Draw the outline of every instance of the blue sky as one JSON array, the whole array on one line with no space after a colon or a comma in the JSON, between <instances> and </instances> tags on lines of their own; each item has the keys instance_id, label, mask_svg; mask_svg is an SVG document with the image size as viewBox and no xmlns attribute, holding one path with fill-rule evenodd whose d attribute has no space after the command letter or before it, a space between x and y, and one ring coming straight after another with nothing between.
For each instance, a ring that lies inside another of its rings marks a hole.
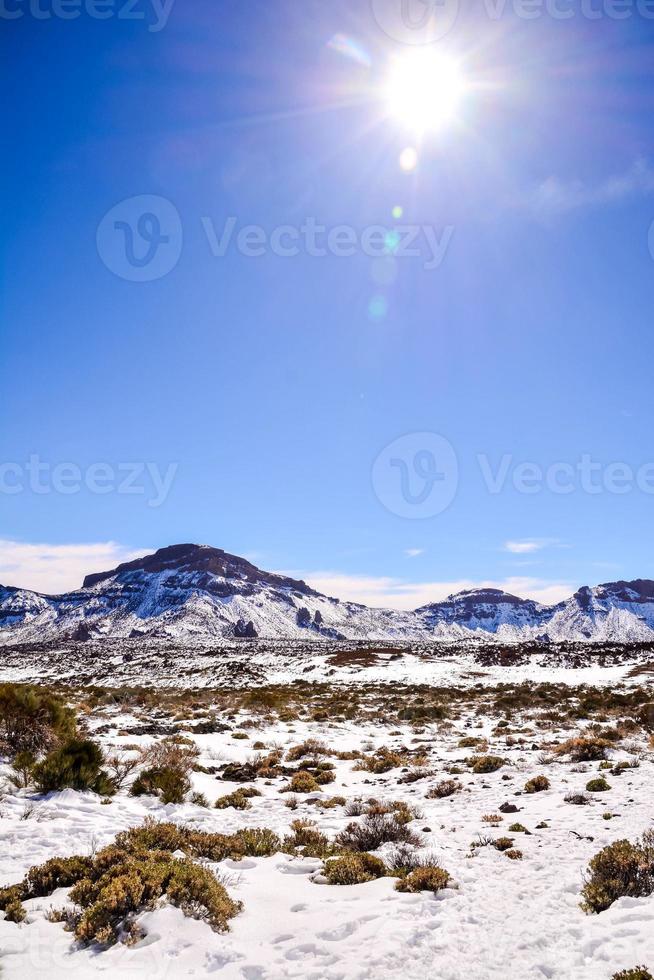
<instances>
[{"instance_id":1,"label":"blue sky","mask_svg":"<svg viewBox=\"0 0 654 980\"><path fill-rule=\"evenodd\" d=\"M521 18L510 6L494 19L479 5L433 45L413 46L388 36L369 2L175 3L164 26L147 0L139 0L144 19L94 18L83 3L76 19L36 18L27 5L3 25L4 59L13 94L4 112L9 155L4 167L2 340L0 362L0 581L54 591L74 586L83 574L138 552L185 540L208 543L251 558L267 568L299 573L326 591L378 604L412 606L465 586L490 582L550 601L585 583L653 576L651 518L654 501L651 372L654 263L647 239L654 216L654 23L632 8L630 17ZM466 88L449 123L421 136L387 106L390 65L418 48L457 62ZM354 235L353 255L311 254L306 222ZM264 229L256 258L236 240L246 225ZM279 255L269 236L288 225L297 254ZM374 254L362 241L376 225L391 233ZM167 236L155 266L146 264L148 241ZM235 234L221 256L213 252L229 217ZM129 235L142 265L125 259ZM580 475L584 457L592 461L592 479ZM419 254L403 255L409 233ZM435 266L429 241L444 249Z\"/></svg>"}]
</instances>

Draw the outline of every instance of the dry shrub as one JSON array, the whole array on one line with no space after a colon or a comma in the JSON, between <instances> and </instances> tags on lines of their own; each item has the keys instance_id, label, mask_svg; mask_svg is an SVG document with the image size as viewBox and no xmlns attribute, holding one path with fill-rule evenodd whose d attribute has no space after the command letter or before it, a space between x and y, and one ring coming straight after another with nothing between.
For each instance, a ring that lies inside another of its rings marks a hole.
<instances>
[{"instance_id":1,"label":"dry shrub","mask_svg":"<svg viewBox=\"0 0 654 980\"><path fill-rule=\"evenodd\" d=\"M196 746L188 740L172 736L157 742L140 752L139 763L145 766L132 785L131 790L132 795L157 795L164 804L172 803L177 804L182 803L191 786L190 776L196 764L199 752Z\"/></svg>"},{"instance_id":2,"label":"dry shrub","mask_svg":"<svg viewBox=\"0 0 654 980\"><path fill-rule=\"evenodd\" d=\"M385 843L400 843L415 844L419 843L419 838L409 830L406 824L399 821L395 815L372 814L365 817L361 823L352 822L336 837L336 845L348 851L363 852L374 851Z\"/></svg>"},{"instance_id":3,"label":"dry shrub","mask_svg":"<svg viewBox=\"0 0 654 980\"><path fill-rule=\"evenodd\" d=\"M620 971L612 976L611 980L654 980L653 976L645 966L637 966L637 967Z\"/></svg>"},{"instance_id":4,"label":"dry shrub","mask_svg":"<svg viewBox=\"0 0 654 980\"><path fill-rule=\"evenodd\" d=\"M327 746L322 742L316 739L310 738L299 744L291 747L287 752L286 757L287 761L292 762L307 757L315 758L319 756L331 754Z\"/></svg>"},{"instance_id":5,"label":"dry shrub","mask_svg":"<svg viewBox=\"0 0 654 980\"><path fill-rule=\"evenodd\" d=\"M545 775L539 775L534 777L526 782L524 788L525 793L532 794L550 789L550 781Z\"/></svg>"},{"instance_id":6,"label":"dry shrub","mask_svg":"<svg viewBox=\"0 0 654 980\"><path fill-rule=\"evenodd\" d=\"M292 821L291 826L293 834L285 838L282 846L284 851L288 853L300 853L304 856L309 857L324 858L331 850L328 838L318 830L317 824L313 820L303 819Z\"/></svg>"},{"instance_id":7,"label":"dry shrub","mask_svg":"<svg viewBox=\"0 0 654 980\"><path fill-rule=\"evenodd\" d=\"M574 805L581 805L579 806L587 805L591 802L591 798L587 794L578 792L569 792L564 798L564 802Z\"/></svg>"},{"instance_id":8,"label":"dry shrub","mask_svg":"<svg viewBox=\"0 0 654 980\"><path fill-rule=\"evenodd\" d=\"M605 759L607 750L612 747L612 743L606 739L597 737L578 737L569 739L556 748L557 755L569 754L574 762L578 762L599 761Z\"/></svg>"},{"instance_id":9,"label":"dry shrub","mask_svg":"<svg viewBox=\"0 0 654 980\"><path fill-rule=\"evenodd\" d=\"M430 799L447 798L462 790L463 788L461 784L454 780L450 779L441 781L435 786L430 789L426 795L426 798Z\"/></svg>"},{"instance_id":10,"label":"dry shrub","mask_svg":"<svg viewBox=\"0 0 654 980\"><path fill-rule=\"evenodd\" d=\"M320 791L320 786L315 777L305 770L300 770L293 775L289 784L282 790L298 794L306 794Z\"/></svg>"}]
</instances>

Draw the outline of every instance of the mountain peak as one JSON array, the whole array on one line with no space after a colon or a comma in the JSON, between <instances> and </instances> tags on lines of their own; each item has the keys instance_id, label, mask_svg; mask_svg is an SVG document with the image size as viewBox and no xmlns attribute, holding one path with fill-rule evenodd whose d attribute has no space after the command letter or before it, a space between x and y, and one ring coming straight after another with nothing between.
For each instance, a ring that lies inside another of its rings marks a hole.
<instances>
[{"instance_id":1,"label":"mountain peak","mask_svg":"<svg viewBox=\"0 0 654 980\"><path fill-rule=\"evenodd\" d=\"M179 544L165 547L141 558L122 564L111 570L87 575L83 583L83 588L91 588L109 579L127 576L137 573L155 574L164 572L192 574L196 573L204 579L211 576L223 579L234 579L254 584L276 586L282 588L290 588L305 594L314 594L312 590L302 581L263 571L247 560L208 545L188 544Z\"/></svg>"}]
</instances>

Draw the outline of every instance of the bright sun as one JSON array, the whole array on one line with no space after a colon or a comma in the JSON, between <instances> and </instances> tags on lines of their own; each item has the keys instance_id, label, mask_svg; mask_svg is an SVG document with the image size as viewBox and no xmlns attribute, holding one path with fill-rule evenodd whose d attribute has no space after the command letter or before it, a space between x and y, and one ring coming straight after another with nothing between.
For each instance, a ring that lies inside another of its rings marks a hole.
<instances>
[{"instance_id":1,"label":"bright sun","mask_svg":"<svg viewBox=\"0 0 654 980\"><path fill-rule=\"evenodd\" d=\"M396 60L392 65L386 86L386 96L390 113L399 121L419 134L441 128L455 117L465 90L465 81L457 62L446 56L424 51L411 51Z\"/></svg>"}]
</instances>

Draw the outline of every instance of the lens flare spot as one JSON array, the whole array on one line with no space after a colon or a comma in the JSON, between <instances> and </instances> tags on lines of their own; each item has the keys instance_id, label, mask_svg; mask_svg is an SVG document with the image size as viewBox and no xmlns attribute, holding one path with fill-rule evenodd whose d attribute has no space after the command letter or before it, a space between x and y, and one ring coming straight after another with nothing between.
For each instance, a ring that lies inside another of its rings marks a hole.
<instances>
[{"instance_id":1,"label":"lens flare spot","mask_svg":"<svg viewBox=\"0 0 654 980\"><path fill-rule=\"evenodd\" d=\"M378 295L371 298L368 307L368 314L371 320L378 321L384 319L388 311L388 305L385 297Z\"/></svg>"},{"instance_id":2,"label":"lens flare spot","mask_svg":"<svg viewBox=\"0 0 654 980\"><path fill-rule=\"evenodd\" d=\"M400 155L399 162L401 170L406 173L410 173L414 171L418 164L418 153L414 147L406 147Z\"/></svg>"}]
</instances>

